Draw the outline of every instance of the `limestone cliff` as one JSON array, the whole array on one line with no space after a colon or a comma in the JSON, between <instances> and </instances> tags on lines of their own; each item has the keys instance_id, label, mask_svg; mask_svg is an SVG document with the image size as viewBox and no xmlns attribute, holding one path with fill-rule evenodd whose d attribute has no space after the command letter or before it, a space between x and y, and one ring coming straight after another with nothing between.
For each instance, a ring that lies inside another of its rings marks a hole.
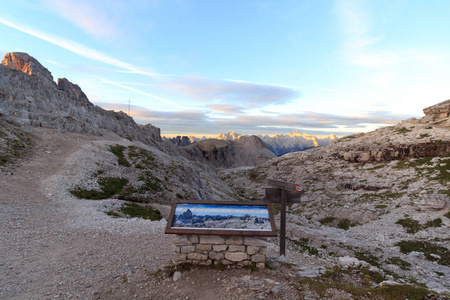
<instances>
[{"instance_id":1,"label":"limestone cliff","mask_svg":"<svg viewBox=\"0 0 450 300\"><path fill-rule=\"evenodd\" d=\"M206 162L212 166L218 168L229 168L245 166L257 166L276 156L261 139L255 136L243 136L234 141L228 140L208 139L197 142L184 148L189 158L195 160Z\"/></svg>"},{"instance_id":2,"label":"limestone cliff","mask_svg":"<svg viewBox=\"0 0 450 300\"><path fill-rule=\"evenodd\" d=\"M8 115L23 124L57 129L61 131L78 132L85 132L96 135L102 135L104 130L111 131L121 136L146 143L151 144L161 140L159 129L151 125L142 127L135 123L133 119L123 112L108 111L91 104L80 89L72 95L59 89L52 79L50 72L32 57L24 53L8 53L0 66L0 113ZM77 87L69 82L69 92Z\"/></svg>"}]
</instances>

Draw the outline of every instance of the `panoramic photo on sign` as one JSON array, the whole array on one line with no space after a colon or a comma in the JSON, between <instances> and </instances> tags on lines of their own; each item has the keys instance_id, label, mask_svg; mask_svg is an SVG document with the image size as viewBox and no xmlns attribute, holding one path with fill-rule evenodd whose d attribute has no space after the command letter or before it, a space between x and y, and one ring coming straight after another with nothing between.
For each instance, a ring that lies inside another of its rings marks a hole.
<instances>
[{"instance_id":1,"label":"panoramic photo on sign","mask_svg":"<svg viewBox=\"0 0 450 300\"><path fill-rule=\"evenodd\" d=\"M238 230L254 230L271 231L271 225L269 217L268 207L263 205L259 206L255 205L233 205L203 204L177 203L174 216L171 226L173 228L177 227L186 228L198 228Z\"/></svg>"}]
</instances>

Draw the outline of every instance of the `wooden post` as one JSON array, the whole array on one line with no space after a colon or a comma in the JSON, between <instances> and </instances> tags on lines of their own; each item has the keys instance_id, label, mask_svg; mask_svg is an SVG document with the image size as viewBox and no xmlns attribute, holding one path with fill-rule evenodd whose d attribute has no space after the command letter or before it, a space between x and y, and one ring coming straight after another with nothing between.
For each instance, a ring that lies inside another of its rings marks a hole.
<instances>
[{"instance_id":1,"label":"wooden post","mask_svg":"<svg viewBox=\"0 0 450 300\"><path fill-rule=\"evenodd\" d=\"M286 209L287 191L283 189L281 191L281 210L280 229L280 256L285 254L285 246L286 226Z\"/></svg>"}]
</instances>

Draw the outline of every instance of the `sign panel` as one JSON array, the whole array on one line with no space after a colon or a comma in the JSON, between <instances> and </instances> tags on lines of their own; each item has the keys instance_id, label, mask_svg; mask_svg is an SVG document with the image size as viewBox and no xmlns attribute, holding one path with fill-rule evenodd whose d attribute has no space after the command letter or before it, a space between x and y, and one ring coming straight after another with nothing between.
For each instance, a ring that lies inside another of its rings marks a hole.
<instances>
[{"instance_id":1,"label":"sign panel","mask_svg":"<svg viewBox=\"0 0 450 300\"><path fill-rule=\"evenodd\" d=\"M242 202L215 202L193 201L181 201L173 204L165 233L183 234L226 235L253 236L275 236L277 235L273 217L270 205L266 203Z\"/></svg>"}]
</instances>

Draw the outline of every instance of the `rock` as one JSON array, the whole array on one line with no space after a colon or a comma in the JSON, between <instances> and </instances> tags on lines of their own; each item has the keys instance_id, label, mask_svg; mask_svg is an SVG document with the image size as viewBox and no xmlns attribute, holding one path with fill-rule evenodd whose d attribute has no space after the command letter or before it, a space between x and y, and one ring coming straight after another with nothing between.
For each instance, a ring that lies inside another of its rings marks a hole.
<instances>
[{"instance_id":1,"label":"rock","mask_svg":"<svg viewBox=\"0 0 450 300\"><path fill-rule=\"evenodd\" d=\"M244 240L244 244L248 246L265 247L267 247L267 243L266 239L258 238L249 237L245 237Z\"/></svg>"},{"instance_id":2,"label":"rock","mask_svg":"<svg viewBox=\"0 0 450 300\"><path fill-rule=\"evenodd\" d=\"M214 260L222 260L224 257L224 253L222 252L217 252L211 251L213 252L209 252L209 257Z\"/></svg>"},{"instance_id":3,"label":"rock","mask_svg":"<svg viewBox=\"0 0 450 300\"><path fill-rule=\"evenodd\" d=\"M213 250L219 252L224 251L228 249L228 245L213 245Z\"/></svg>"},{"instance_id":4,"label":"rock","mask_svg":"<svg viewBox=\"0 0 450 300\"><path fill-rule=\"evenodd\" d=\"M388 280L387 281L383 281L378 285L381 286L393 286L400 285L400 283L394 281Z\"/></svg>"},{"instance_id":5,"label":"rock","mask_svg":"<svg viewBox=\"0 0 450 300\"><path fill-rule=\"evenodd\" d=\"M427 116L431 116L433 120L437 120L446 118L450 117L450 100L447 100L432 106L423 109L424 114Z\"/></svg>"},{"instance_id":6,"label":"rock","mask_svg":"<svg viewBox=\"0 0 450 300\"><path fill-rule=\"evenodd\" d=\"M208 244L197 244L196 247L196 251L210 251L212 248L212 246Z\"/></svg>"},{"instance_id":7,"label":"rock","mask_svg":"<svg viewBox=\"0 0 450 300\"><path fill-rule=\"evenodd\" d=\"M203 244L223 244L225 243L225 239L219 236L200 236L200 243Z\"/></svg>"},{"instance_id":8,"label":"rock","mask_svg":"<svg viewBox=\"0 0 450 300\"><path fill-rule=\"evenodd\" d=\"M226 244L233 245L242 245L243 243L243 237L239 236L233 236L229 238L228 238L226 242Z\"/></svg>"},{"instance_id":9,"label":"rock","mask_svg":"<svg viewBox=\"0 0 450 300\"><path fill-rule=\"evenodd\" d=\"M371 266L367 262L361 261L356 258L347 256L343 257L339 257L338 262L338 266L345 269L349 269L362 267Z\"/></svg>"},{"instance_id":10,"label":"rock","mask_svg":"<svg viewBox=\"0 0 450 300\"><path fill-rule=\"evenodd\" d=\"M203 254L199 253L188 253L187 255L187 259L193 260L206 261L208 259L208 255Z\"/></svg>"},{"instance_id":11,"label":"rock","mask_svg":"<svg viewBox=\"0 0 450 300\"><path fill-rule=\"evenodd\" d=\"M261 263L261 262L265 262L265 256L261 254L254 254L252 257L252 262Z\"/></svg>"},{"instance_id":12,"label":"rock","mask_svg":"<svg viewBox=\"0 0 450 300\"><path fill-rule=\"evenodd\" d=\"M251 246L247 246L246 252L250 255L252 255L258 253L260 249L259 247Z\"/></svg>"},{"instance_id":13,"label":"rock","mask_svg":"<svg viewBox=\"0 0 450 300\"><path fill-rule=\"evenodd\" d=\"M1 62L3 65L15 68L29 75L33 75L40 76L49 80L54 84L53 80L53 76L52 76L50 71L40 64L35 58L31 56L26 53L20 52L12 52L5 54L4 58Z\"/></svg>"},{"instance_id":14,"label":"rock","mask_svg":"<svg viewBox=\"0 0 450 300\"><path fill-rule=\"evenodd\" d=\"M177 271L176 271L173 276L173 281L177 281L180 280L182 275L181 272Z\"/></svg>"},{"instance_id":15,"label":"rock","mask_svg":"<svg viewBox=\"0 0 450 300\"><path fill-rule=\"evenodd\" d=\"M449 202L450 204L450 199L447 195L441 194L434 194L430 195L425 195L421 197L420 201L416 202L415 204L420 211L428 211L426 210L432 211L436 211L445 209L448 204Z\"/></svg>"},{"instance_id":16,"label":"rock","mask_svg":"<svg viewBox=\"0 0 450 300\"><path fill-rule=\"evenodd\" d=\"M239 262L247 259L248 257L247 253L243 252L226 252L225 254L225 258L230 261L235 262Z\"/></svg>"},{"instance_id":17,"label":"rock","mask_svg":"<svg viewBox=\"0 0 450 300\"><path fill-rule=\"evenodd\" d=\"M229 245L228 250L230 252L245 252L246 248L246 246L244 245Z\"/></svg>"},{"instance_id":18,"label":"rock","mask_svg":"<svg viewBox=\"0 0 450 300\"><path fill-rule=\"evenodd\" d=\"M58 89L63 91L67 94L68 98L78 101L81 103L89 105L93 105L89 100L85 94L78 85L72 83L68 80L65 78L59 78L57 83Z\"/></svg>"},{"instance_id":19,"label":"rock","mask_svg":"<svg viewBox=\"0 0 450 300\"><path fill-rule=\"evenodd\" d=\"M181 246L181 251L179 252L186 254L186 253L190 253L195 251L195 246Z\"/></svg>"}]
</instances>

